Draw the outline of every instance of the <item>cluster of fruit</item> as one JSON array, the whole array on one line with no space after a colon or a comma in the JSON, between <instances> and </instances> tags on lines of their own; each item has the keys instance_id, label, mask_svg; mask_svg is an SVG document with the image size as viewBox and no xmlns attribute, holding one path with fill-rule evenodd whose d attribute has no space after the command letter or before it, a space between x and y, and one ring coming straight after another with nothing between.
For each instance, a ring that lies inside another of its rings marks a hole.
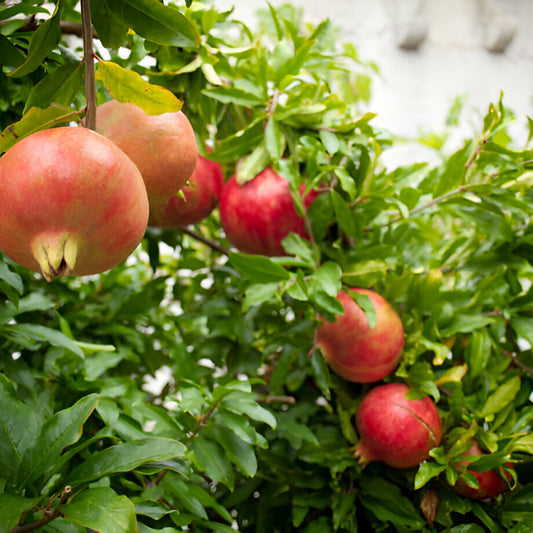
<instances>
[{"instance_id":1,"label":"cluster of fruit","mask_svg":"<svg viewBox=\"0 0 533 533\"><path fill-rule=\"evenodd\" d=\"M199 155L195 134L187 117L181 112L151 116L135 105L111 100L97 108L97 132L81 127L61 127L40 131L25 137L8 150L0 160L0 179L4 185L0 192L0 249L16 262L32 270L41 272L47 280L64 275L88 275L103 272L119 264L137 247L145 233L147 225L167 228L178 227L197 222L209 214L218 202L224 181L220 165Z\"/></svg>"},{"instance_id":2,"label":"cluster of fruit","mask_svg":"<svg viewBox=\"0 0 533 533\"><path fill-rule=\"evenodd\" d=\"M0 211L0 248L15 261L32 270L41 271L47 280L63 275L88 275L108 270L124 260L139 244L147 227L178 228L201 221L219 204L221 225L229 241L241 252L274 256L286 254L281 241L292 232L309 239L303 218L296 212L288 181L269 167L241 186L234 175L225 183L221 165L199 155L195 134L187 117L181 112L151 116L135 105L111 100L97 108L96 132L83 127L60 127L34 133L15 144L0 160ZM336 295L345 310L334 322L323 320L317 329L316 342L332 370L345 379L357 383L375 383L390 375L398 365L404 345L404 331L401 319L388 301L374 291L353 287ZM363 466L376 460L401 469L415 467L430 457L429 452L442 441L442 423L432 398L408 399L409 387L401 382L376 385L363 399L356 415L356 426L361 440L355 454ZM507 483L497 471L475 472L466 470L477 478L478 489L468 485L461 478L454 488L458 493L474 498L492 497L507 489ZM371 325L366 314L356 302L361 297L369 299L375 310L375 324ZM320 193L314 190L304 195L303 187L300 191L306 210ZM464 456L481 455L482 451L475 442ZM467 459L455 464L457 469L466 469L469 463Z\"/></svg>"}]
</instances>

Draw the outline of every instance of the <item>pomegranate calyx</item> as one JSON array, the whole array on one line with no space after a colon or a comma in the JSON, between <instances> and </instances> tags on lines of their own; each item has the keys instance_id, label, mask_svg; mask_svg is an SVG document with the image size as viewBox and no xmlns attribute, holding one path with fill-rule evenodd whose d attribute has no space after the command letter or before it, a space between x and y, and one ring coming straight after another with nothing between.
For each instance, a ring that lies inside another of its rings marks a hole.
<instances>
[{"instance_id":1,"label":"pomegranate calyx","mask_svg":"<svg viewBox=\"0 0 533 533\"><path fill-rule=\"evenodd\" d=\"M38 235L33 241L31 247L34 258L38 262L42 274L47 281L59 276L68 276L75 266L78 252L78 240L68 233L48 233Z\"/></svg>"}]
</instances>

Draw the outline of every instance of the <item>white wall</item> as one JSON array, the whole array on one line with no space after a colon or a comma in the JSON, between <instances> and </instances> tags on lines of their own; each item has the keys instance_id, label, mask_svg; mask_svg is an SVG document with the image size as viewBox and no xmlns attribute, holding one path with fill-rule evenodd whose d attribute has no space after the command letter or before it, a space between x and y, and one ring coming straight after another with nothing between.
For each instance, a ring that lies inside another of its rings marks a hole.
<instances>
[{"instance_id":1,"label":"white wall","mask_svg":"<svg viewBox=\"0 0 533 533\"><path fill-rule=\"evenodd\" d=\"M375 61L380 68L381 76L374 81L372 101L368 109L379 114L373 123L400 135L416 136L421 130L442 132L449 108L457 95L467 94L464 129L466 135L476 130L489 103L498 101L500 91L504 91L504 103L520 116L520 123L514 127L514 133L521 140L526 138L526 113L533 117L533 0L291 0L290 4L304 8L304 18L311 22L318 22L329 17L340 29L340 38L354 43L362 58ZM222 7L235 6L236 16L248 21L253 27L255 9L267 6L266 0L216 0L215 5ZM406 50L399 47L399 42L416 41L418 37L422 37L418 47L412 50ZM502 49L498 54L487 49L499 39ZM286 2L282 0L271 0L274 7ZM506 38L511 38L508 46L504 46Z\"/></svg>"}]
</instances>

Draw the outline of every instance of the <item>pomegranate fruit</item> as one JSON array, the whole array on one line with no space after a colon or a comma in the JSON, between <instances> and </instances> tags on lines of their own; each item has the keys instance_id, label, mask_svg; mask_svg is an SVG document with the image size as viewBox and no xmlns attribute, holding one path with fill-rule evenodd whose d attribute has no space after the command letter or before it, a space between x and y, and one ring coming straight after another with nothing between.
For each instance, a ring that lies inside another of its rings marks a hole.
<instances>
[{"instance_id":1,"label":"pomegranate fruit","mask_svg":"<svg viewBox=\"0 0 533 533\"><path fill-rule=\"evenodd\" d=\"M469 486L464 478L461 475L456 483L452 488L455 492L462 496L474 499L486 499L495 497L509 489L508 483L502 476L497 469L490 470L482 472L476 472L468 469L468 465L472 462L467 459L463 459L453 464L453 467L459 472L465 471L475 477L479 485L478 488ZM480 456L484 453L476 442L461 456L467 457ZM508 480L512 479L509 473L505 471L505 475ZM513 468L512 463L505 463L509 468Z\"/></svg>"},{"instance_id":2,"label":"pomegranate fruit","mask_svg":"<svg viewBox=\"0 0 533 533\"><path fill-rule=\"evenodd\" d=\"M144 235L148 218L148 200L141 174L133 162L113 143L99 134L83 127L60 127L34 133L15 144L0 159L0 248L14 261L30 269L41 272L47 280L60 275L85 275L99 273L116 266L134 250Z\"/></svg>"},{"instance_id":3,"label":"pomegranate fruit","mask_svg":"<svg viewBox=\"0 0 533 533\"><path fill-rule=\"evenodd\" d=\"M252 179L241 186L237 183L236 176L232 176L224 186L220 200L220 210L221 224L230 242L240 251L245 253L275 256L287 255L280 242L291 233L295 233L304 238L309 238L304 221L296 212L287 180L279 176L272 168L268 167ZM317 195L317 191L312 191L304 197L304 205L307 209Z\"/></svg>"},{"instance_id":4,"label":"pomegranate fruit","mask_svg":"<svg viewBox=\"0 0 533 533\"><path fill-rule=\"evenodd\" d=\"M428 397L416 400L410 400L405 397L410 387L401 383L392 383L375 387L363 398L356 415L356 425L360 438L355 454L362 466L372 461L380 461L394 468L403 469L413 468L429 458L429 451L440 444L442 436L442 427L440 417L433 401Z\"/></svg>"},{"instance_id":5,"label":"pomegranate fruit","mask_svg":"<svg viewBox=\"0 0 533 533\"><path fill-rule=\"evenodd\" d=\"M157 115L149 115L136 105L111 100L97 107L96 116L96 131L100 133L112 141L127 154L138 167L144 179L149 200L154 196L168 198L178 192L186 183L196 166L198 151L196 140L192 126L182 111Z\"/></svg>"},{"instance_id":6,"label":"pomegranate fruit","mask_svg":"<svg viewBox=\"0 0 533 533\"><path fill-rule=\"evenodd\" d=\"M208 216L218 204L224 183L224 178L221 165L202 156L198 156L197 164L188 182L181 190L185 198L175 194L169 198L165 197L158 201L153 197L149 218L149 225L164 228L177 228L192 224L196 224Z\"/></svg>"},{"instance_id":7,"label":"pomegranate fruit","mask_svg":"<svg viewBox=\"0 0 533 533\"><path fill-rule=\"evenodd\" d=\"M327 362L331 369L346 380L361 383L375 382L386 376L394 370L401 356L404 344L404 331L401 319L389 303L380 295L370 290L357 288L349 290L357 293L367 295L375 308L376 316L376 327L370 328L369 322L364 312L356 303L346 291L342 290L336 295L344 308L344 315L338 316L336 322L330 322L324 321L317 329L317 344L321 349Z\"/></svg>"}]
</instances>

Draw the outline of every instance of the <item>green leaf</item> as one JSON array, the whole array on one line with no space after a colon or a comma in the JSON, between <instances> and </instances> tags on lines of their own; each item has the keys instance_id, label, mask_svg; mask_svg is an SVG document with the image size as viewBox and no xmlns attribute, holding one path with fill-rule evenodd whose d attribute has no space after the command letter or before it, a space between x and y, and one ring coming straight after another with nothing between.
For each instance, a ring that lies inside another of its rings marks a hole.
<instances>
[{"instance_id":1,"label":"green leaf","mask_svg":"<svg viewBox=\"0 0 533 533\"><path fill-rule=\"evenodd\" d=\"M136 530L136 517L134 505L127 496L119 495L109 487L96 487L85 490L73 498L68 504L61 507L62 513L70 523L78 526L108 533L124 533Z\"/></svg>"},{"instance_id":2,"label":"green leaf","mask_svg":"<svg viewBox=\"0 0 533 533\"><path fill-rule=\"evenodd\" d=\"M17 293L22 294L23 290L23 286L22 279L20 275L10 270L7 264L3 262L0 262L0 280L4 281L8 285L14 289Z\"/></svg>"},{"instance_id":3,"label":"green leaf","mask_svg":"<svg viewBox=\"0 0 533 533\"><path fill-rule=\"evenodd\" d=\"M354 216L347 204L343 199L336 191L332 190L331 195L334 210L339 226L344 233L349 236L355 236L357 232Z\"/></svg>"},{"instance_id":4,"label":"green leaf","mask_svg":"<svg viewBox=\"0 0 533 533\"><path fill-rule=\"evenodd\" d=\"M213 424L202 430L202 433L213 441L219 443L222 447L227 457L230 461L236 465L243 474L251 477L255 475L257 471L257 461L253 446L239 438L232 430L221 424Z\"/></svg>"},{"instance_id":5,"label":"green leaf","mask_svg":"<svg viewBox=\"0 0 533 533\"><path fill-rule=\"evenodd\" d=\"M462 182L465 171L465 165L469 157L472 150L472 141L467 141L463 147L455 152L448 160L441 176L435 188L434 193L435 197L440 196L458 187Z\"/></svg>"},{"instance_id":6,"label":"green leaf","mask_svg":"<svg viewBox=\"0 0 533 533\"><path fill-rule=\"evenodd\" d=\"M328 367L321 352L318 350L313 350L311 357L311 366L312 372L316 380L318 386L323 395L329 400L331 396L329 387L330 383L330 375Z\"/></svg>"},{"instance_id":7,"label":"green leaf","mask_svg":"<svg viewBox=\"0 0 533 533\"><path fill-rule=\"evenodd\" d=\"M60 125L64 125L72 121L79 121L79 113L73 110L69 107L53 104L45 109L41 109L36 107L30 108L19 121L6 127L0 136L0 154L6 151L20 140L38 131L51 128Z\"/></svg>"},{"instance_id":8,"label":"green leaf","mask_svg":"<svg viewBox=\"0 0 533 533\"><path fill-rule=\"evenodd\" d=\"M417 530L422 531L426 525L420 514L409 499L402 494L398 486L379 477L364 476L361 482L362 493L361 494L361 500L364 506L374 514L380 521L393 523L396 529L403 527L413 528Z\"/></svg>"},{"instance_id":9,"label":"green leaf","mask_svg":"<svg viewBox=\"0 0 533 533\"><path fill-rule=\"evenodd\" d=\"M228 88L219 87L215 88L207 89L202 90L204 95L225 104L232 104L245 107L251 107L264 106L265 104L263 98L253 93L237 88Z\"/></svg>"},{"instance_id":10,"label":"green leaf","mask_svg":"<svg viewBox=\"0 0 533 533\"><path fill-rule=\"evenodd\" d=\"M292 233L283 239L282 244L286 252L289 254L299 258L304 261L307 266L312 267L316 266L316 260L312 244L307 240L294 233Z\"/></svg>"},{"instance_id":11,"label":"green leaf","mask_svg":"<svg viewBox=\"0 0 533 533\"><path fill-rule=\"evenodd\" d=\"M71 103L76 93L83 87L84 75L84 68L83 63L76 63L72 62L61 66L37 83L30 93L25 105L24 113L33 107L44 109L54 102L57 105L68 107Z\"/></svg>"},{"instance_id":12,"label":"green leaf","mask_svg":"<svg viewBox=\"0 0 533 533\"><path fill-rule=\"evenodd\" d=\"M60 10L61 2L58 1L53 16L41 24L33 34L31 38L27 56L24 62L14 70L7 74L8 76L16 78L24 76L32 72L40 67L51 51L59 44L62 34L60 26Z\"/></svg>"},{"instance_id":13,"label":"green leaf","mask_svg":"<svg viewBox=\"0 0 533 533\"><path fill-rule=\"evenodd\" d=\"M259 305L272 299L277 293L279 289L278 283L258 283L248 286L245 290L245 295L243 301L243 311L246 311L255 305Z\"/></svg>"},{"instance_id":14,"label":"green leaf","mask_svg":"<svg viewBox=\"0 0 533 533\"><path fill-rule=\"evenodd\" d=\"M82 398L70 407L55 414L44 424L36 444L26 455L23 459L24 463L28 465L24 470L24 478L21 485L25 485L29 481L33 481L45 474L49 475L61 466L60 455L65 448L77 442L82 434L83 426L98 403L98 398L95 393Z\"/></svg>"},{"instance_id":15,"label":"green leaf","mask_svg":"<svg viewBox=\"0 0 533 533\"><path fill-rule=\"evenodd\" d=\"M27 450L35 447L42 423L37 413L18 398L17 392L10 381L4 375L0 373L0 463L2 467L2 477L13 483L22 458Z\"/></svg>"},{"instance_id":16,"label":"green leaf","mask_svg":"<svg viewBox=\"0 0 533 533\"><path fill-rule=\"evenodd\" d=\"M251 180L267 167L271 161L271 159L264 142L263 142L254 148L252 152L241 158L236 165L236 180L239 185L242 185Z\"/></svg>"},{"instance_id":17,"label":"green leaf","mask_svg":"<svg viewBox=\"0 0 533 533\"><path fill-rule=\"evenodd\" d=\"M14 494L2 493L0 496L0 514L1 518L0 523L0 533L10 533L12 529L18 524L22 516L38 504L40 498L26 498L22 496Z\"/></svg>"},{"instance_id":18,"label":"green leaf","mask_svg":"<svg viewBox=\"0 0 533 533\"><path fill-rule=\"evenodd\" d=\"M25 58L24 54L6 37L0 34L0 65L4 65L8 66L17 67L21 65L24 62Z\"/></svg>"},{"instance_id":19,"label":"green leaf","mask_svg":"<svg viewBox=\"0 0 533 533\"><path fill-rule=\"evenodd\" d=\"M183 457L186 449L184 445L176 440L158 437L147 438L115 445L92 454L69 474L69 484L74 485L81 485L101 478L108 475L131 471L138 467L151 462L164 460L176 457Z\"/></svg>"},{"instance_id":20,"label":"green leaf","mask_svg":"<svg viewBox=\"0 0 533 533\"><path fill-rule=\"evenodd\" d=\"M239 391L235 391L224 397L221 403L226 409L240 415L246 415L256 421L265 423L275 430L277 423L275 416L268 410L259 405L252 394Z\"/></svg>"},{"instance_id":21,"label":"green leaf","mask_svg":"<svg viewBox=\"0 0 533 533\"><path fill-rule=\"evenodd\" d=\"M26 346L33 341L49 343L53 346L61 347L66 349L83 358L83 352L76 342L69 338L59 331L39 324L34 324L24 323L22 324L5 325L0 329L14 341Z\"/></svg>"},{"instance_id":22,"label":"green leaf","mask_svg":"<svg viewBox=\"0 0 533 533\"><path fill-rule=\"evenodd\" d=\"M176 97L171 91L161 86L151 84L143 79L140 74L132 70L126 69L115 63L110 61L98 61L98 75L105 87L114 99L122 103L131 103L136 105L142 109L147 115L156 115L168 112L175 112L180 111L183 102Z\"/></svg>"},{"instance_id":23,"label":"green leaf","mask_svg":"<svg viewBox=\"0 0 533 533\"><path fill-rule=\"evenodd\" d=\"M200 43L200 37L196 28L189 18L182 14L179 10L153 0L110 0L108 6L117 18L147 40L159 44L190 48L196 48Z\"/></svg>"},{"instance_id":24,"label":"green leaf","mask_svg":"<svg viewBox=\"0 0 533 533\"><path fill-rule=\"evenodd\" d=\"M459 313L454 316L452 323L448 325L440 331L442 337L445 338L450 337L458 333L468 333L485 327L495 322L496 318L489 316L478 315L474 314L470 315Z\"/></svg>"},{"instance_id":25,"label":"green leaf","mask_svg":"<svg viewBox=\"0 0 533 533\"><path fill-rule=\"evenodd\" d=\"M265 129L265 143L269 155L272 160L276 161L282 158L285 148L285 139L278 124L274 118L270 117L267 122Z\"/></svg>"},{"instance_id":26,"label":"green leaf","mask_svg":"<svg viewBox=\"0 0 533 533\"><path fill-rule=\"evenodd\" d=\"M415 489L418 490L424 486L428 481L436 477L446 469L446 465L443 465L428 461L424 461L419 467L415 477L414 484Z\"/></svg>"},{"instance_id":27,"label":"green leaf","mask_svg":"<svg viewBox=\"0 0 533 533\"><path fill-rule=\"evenodd\" d=\"M113 11L112 6L115 0L91 0L91 20L98 35L99 39L105 48L118 48L124 44L128 30L128 25L123 22Z\"/></svg>"},{"instance_id":28,"label":"green leaf","mask_svg":"<svg viewBox=\"0 0 533 533\"><path fill-rule=\"evenodd\" d=\"M290 274L285 268L277 264L268 257L258 255L230 252L229 257L231 265L245 278L257 283L268 283L284 281L290 279Z\"/></svg>"},{"instance_id":29,"label":"green leaf","mask_svg":"<svg viewBox=\"0 0 533 533\"><path fill-rule=\"evenodd\" d=\"M498 387L487 399L480 412L480 416L487 417L498 412L516 397L520 389L521 381L519 376L514 376Z\"/></svg>"},{"instance_id":30,"label":"green leaf","mask_svg":"<svg viewBox=\"0 0 533 533\"><path fill-rule=\"evenodd\" d=\"M235 478L233 470L229 461L224 451L219 443L209 439L201 432L192 442L190 447L194 454L194 458L200 469L210 478L214 481L222 483L232 490L234 489Z\"/></svg>"}]
</instances>

